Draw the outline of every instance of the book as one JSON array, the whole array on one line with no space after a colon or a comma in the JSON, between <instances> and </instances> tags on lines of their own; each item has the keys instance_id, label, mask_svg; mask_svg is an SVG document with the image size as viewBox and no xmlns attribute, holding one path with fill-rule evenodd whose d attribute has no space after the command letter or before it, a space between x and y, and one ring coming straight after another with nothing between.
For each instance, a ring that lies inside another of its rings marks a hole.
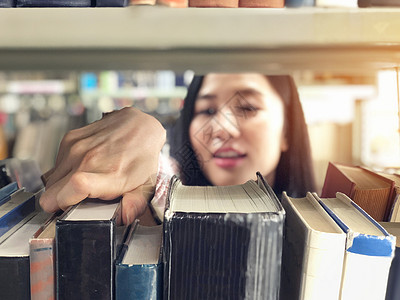
<instances>
[{"instance_id":1,"label":"book","mask_svg":"<svg viewBox=\"0 0 400 300\"><path fill-rule=\"evenodd\" d=\"M288 7L310 7L315 6L315 0L285 0L285 6Z\"/></svg>"},{"instance_id":2,"label":"book","mask_svg":"<svg viewBox=\"0 0 400 300\"><path fill-rule=\"evenodd\" d=\"M377 7L381 6L392 7L396 7L400 6L400 1L398 0L358 0L358 7L363 7L361 8L370 7Z\"/></svg>"},{"instance_id":3,"label":"book","mask_svg":"<svg viewBox=\"0 0 400 300\"><path fill-rule=\"evenodd\" d=\"M326 300L330 299L335 300L339 299L342 275L346 237L344 232L321 206L311 193L307 193L306 197L302 198L291 198L283 191L282 198L282 205L286 212L282 264L281 299L292 299L317 300L322 299Z\"/></svg>"},{"instance_id":4,"label":"book","mask_svg":"<svg viewBox=\"0 0 400 300\"><path fill-rule=\"evenodd\" d=\"M239 0L188 0L188 6L191 7L226 7L235 8L239 7Z\"/></svg>"},{"instance_id":5,"label":"book","mask_svg":"<svg viewBox=\"0 0 400 300\"><path fill-rule=\"evenodd\" d=\"M68 299L114 299L114 265L116 256L118 239L117 238L117 225L121 223L121 211L120 198L112 201L104 201L96 199L86 199L78 204L69 208L63 216L56 220L56 292L58 300Z\"/></svg>"},{"instance_id":6,"label":"book","mask_svg":"<svg viewBox=\"0 0 400 300\"><path fill-rule=\"evenodd\" d=\"M2 163L4 166L4 172L8 175L10 182L17 182L19 188L24 188L28 192L34 193L36 194L43 190L44 186L41 180L41 175L42 173L38 164L35 160L31 159L18 159L14 157L3 160Z\"/></svg>"},{"instance_id":7,"label":"book","mask_svg":"<svg viewBox=\"0 0 400 300\"><path fill-rule=\"evenodd\" d=\"M88 7L95 6L95 0L16 0L16 6L19 7Z\"/></svg>"},{"instance_id":8,"label":"book","mask_svg":"<svg viewBox=\"0 0 400 300\"><path fill-rule=\"evenodd\" d=\"M0 8L4 8L15 7L16 5L16 4L15 0L0 0Z\"/></svg>"},{"instance_id":9,"label":"book","mask_svg":"<svg viewBox=\"0 0 400 300\"><path fill-rule=\"evenodd\" d=\"M315 6L320 7L334 7L343 8L341 7L351 8L358 7L357 0L315 0Z\"/></svg>"},{"instance_id":10,"label":"book","mask_svg":"<svg viewBox=\"0 0 400 300\"><path fill-rule=\"evenodd\" d=\"M395 242L395 237L387 232L384 228L353 201L343 193L337 193L336 198L319 198L316 193L314 195L321 205L343 230L347 234L341 291L340 297L344 300L357 299L369 300L384 299L385 297L389 271L394 254Z\"/></svg>"},{"instance_id":11,"label":"book","mask_svg":"<svg viewBox=\"0 0 400 300\"><path fill-rule=\"evenodd\" d=\"M0 236L13 233L9 230L16 229L15 226L17 224L26 217L30 214L35 211L36 207L36 203L35 194L28 192L22 187L15 192L10 195L9 200L0 205Z\"/></svg>"},{"instance_id":12,"label":"book","mask_svg":"<svg viewBox=\"0 0 400 300\"><path fill-rule=\"evenodd\" d=\"M162 271L161 250L163 229L162 225L152 226L143 226L138 223L132 226L119 254L116 263L115 283L116 285L116 299L162 299Z\"/></svg>"},{"instance_id":13,"label":"book","mask_svg":"<svg viewBox=\"0 0 400 300\"><path fill-rule=\"evenodd\" d=\"M372 217L377 221L382 221L387 220L392 206L394 185L393 181L365 168L358 166L349 166L330 162L328 165L324 183L321 194L321 198L333 198L336 196L336 192L341 192L347 195Z\"/></svg>"},{"instance_id":14,"label":"book","mask_svg":"<svg viewBox=\"0 0 400 300\"><path fill-rule=\"evenodd\" d=\"M386 300L396 300L400 299L400 285L398 284L400 279L400 222L380 222L381 225L391 234L396 237L395 255L392 262L390 269L388 278L388 282L386 292Z\"/></svg>"},{"instance_id":15,"label":"book","mask_svg":"<svg viewBox=\"0 0 400 300\"><path fill-rule=\"evenodd\" d=\"M129 0L95 0L96 2L96 6L99 7L124 7L129 5Z\"/></svg>"},{"instance_id":16,"label":"book","mask_svg":"<svg viewBox=\"0 0 400 300\"><path fill-rule=\"evenodd\" d=\"M61 211L53 214L45 221L29 240L30 273L31 300L51 299L55 299L55 227L57 218L61 215Z\"/></svg>"},{"instance_id":17,"label":"book","mask_svg":"<svg viewBox=\"0 0 400 300\"><path fill-rule=\"evenodd\" d=\"M49 214L44 212L35 211L22 220L18 225L17 230L6 238L2 237L0 243L0 299L9 300L15 300L30 299L30 282L29 247L29 239L32 235L49 216Z\"/></svg>"},{"instance_id":18,"label":"book","mask_svg":"<svg viewBox=\"0 0 400 300\"><path fill-rule=\"evenodd\" d=\"M283 8L285 5L285 0L239 0L239 7L251 7L258 8L256 7L263 8Z\"/></svg>"},{"instance_id":19,"label":"book","mask_svg":"<svg viewBox=\"0 0 400 300\"><path fill-rule=\"evenodd\" d=\"M378 172L378 174L391 180L394 182L394 188L391 201L391 207L389 215L387 219L387 220L391 222L395 222L400 221L400 210L399 212L400 202L399 198L400 194L400 176L396 174L390 174L382 172Z\"/></svg>"},{"instance_id":20,"label":"book","mask_svg":"<svg viewBox=\"0 0 400 300\"><path fill-rule=\"evenodd\" d=\"M158 0L130 0L130 5L134 6L135 5L156 5L156 1Z\"/></svg>"},{"instance_id":21,"label":"book","mask_svg":"<svg viewBox=\"0 0 400 300\"><path fill-rule=\"evenodd\" d=\"M250 180L242 185L226 186L184 186L177 177L172 177L164 217L163 255L164 271L164 299L277 299L279 293L281 266L283 224L285 213L275 194L259 173L257 173L257 180Z\"/></svg>"},{"instance_id":22,"label":"book","mask_svg":"<svg viewBox=\"0 0 400 300\"><path fill-rule=\"evenodd\" d=\"M12 182L4 186L0 189L0 205L1 205L9 200L10 200L11 194L12 194L18 190L18 185L16 182Z\"/></svg>"},{"instance_id":23,"label":"book","mask_svg":"<svg viewBox=\"0 0 400 300\"><path fill-rule=\"evenodd\" d=\"M157 4L166 6L170 7L179 8L184 8L188 7L188 0L157 0Z\"/></svg>"}]
</instances>

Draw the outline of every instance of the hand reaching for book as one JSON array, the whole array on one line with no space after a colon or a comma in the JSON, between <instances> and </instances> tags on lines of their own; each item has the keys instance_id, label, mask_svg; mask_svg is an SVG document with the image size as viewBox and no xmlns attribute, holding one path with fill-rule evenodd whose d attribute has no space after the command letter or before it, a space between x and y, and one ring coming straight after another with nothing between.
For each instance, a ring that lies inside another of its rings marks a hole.
<instances>
[{"instance_id":1,"label":"hand reaching for book","mask_svg":"<svg viewBox=\"0 0 400 300\"><path fill-rule=\"evenodd\" d=\"M131 223L137 217L143 214L154 192L159 156L161 149L165 142L166 136L165 131L161 124L153 117L133 108L125 108L106 115L100 120L79 129L73 130L66 134L62 140L54 168L47 173L46 190L41 197L40 204L44 210L51 212L66 208L79 202L88 197L110 200L122 195L122 216L124 224Z\"/></svg>"}]
</instances>

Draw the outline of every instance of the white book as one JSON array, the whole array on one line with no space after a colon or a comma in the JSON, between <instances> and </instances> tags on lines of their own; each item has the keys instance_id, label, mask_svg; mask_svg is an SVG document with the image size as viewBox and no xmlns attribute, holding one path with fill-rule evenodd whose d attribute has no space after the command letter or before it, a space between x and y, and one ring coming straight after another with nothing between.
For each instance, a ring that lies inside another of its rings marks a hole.
<instances>
[{"instance_id":1,"label":"white book","mask_svg":"<svg viewBox=\"0 0 400 300\"><path fill-rule=\"evenodd\" d=\"M339 299L346 237L344 233L341 229L316 200L311 193L307 193L306 197L302 198L292 198L283 193L282 200L282 204L286 212L285 239L284 239L282 283L281 291L283 299L326 300L330 299L335 300Z\"/></svg>"},{"instance_id":2,"label":"white book","mask_svg":"<svg viewBox=\"0 0 400 300\"><path fill-rule=\"evenodd\" d=\"M320 198L315 194L313 195L347 235L341 292L341 300L352 300L356 299L369 300L385 299L388 276L395 249L396 238L390 234L353 201L343 193L337 193L335 198Z\"/></svg>"},{"instance_id":3,"label":"white book","mask_svg":"<svg viewBox=\"0 0 400 300\"><path fill-rule=\"evenodd\" d=\"M315 6L320 7L336 7L340 8L343 7L358 7L358 4L357 0L316 0L315 2Z\"/></svg>"}]
</instances>

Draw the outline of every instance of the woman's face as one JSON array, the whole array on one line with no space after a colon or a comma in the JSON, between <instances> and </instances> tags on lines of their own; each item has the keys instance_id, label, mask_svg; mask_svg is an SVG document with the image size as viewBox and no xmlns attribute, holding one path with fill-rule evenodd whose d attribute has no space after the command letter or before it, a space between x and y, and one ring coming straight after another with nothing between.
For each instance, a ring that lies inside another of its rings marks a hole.
<instances>
[{"instance_id":1,"label":"woman's face","mask_svg":"<svg viewBox=\"0 0 400 300\"><path fill-rule=\"evenodd\" d=\"M190 140L194 149L198 155L199 163L205 176L215 185L230 185L243 183L250 179L254 179L257 171L264 175L270 185L274 183L275 169L279 161L281 152L287 150L287 144L284 133L284 108L282 100L270 84L266 77L260 74L208 74L204 79L195 104L195 113L189 129Z\"/></svg>"}]
</instances>

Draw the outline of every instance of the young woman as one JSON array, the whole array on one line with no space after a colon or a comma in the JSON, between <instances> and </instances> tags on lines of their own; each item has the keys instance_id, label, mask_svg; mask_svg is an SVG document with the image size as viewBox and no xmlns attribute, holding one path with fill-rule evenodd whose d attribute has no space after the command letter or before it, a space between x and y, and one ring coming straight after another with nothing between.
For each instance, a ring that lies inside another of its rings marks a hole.
<instances>
[{"instance_id":1,"label":"young woman","mask_svg":"<svg viewBox=\"0 0 400 300\"><path fill-rule=\"evenodd\" d=\"M308 135L301 106L293 79L289 76L270 76L246 74L209 74L203 77L195 77L189 89L180 118L171 134L171 155L176 163L176 171L186 185L224 185L239 184L254 178L257 171L261 172L278 195L283 191L294 197L303 196L308 191L314 191L313 173ZM165 141L165 132L155 119L134 109L125 109L112 113L97 122L67 134L61 145L55 167L48 178L46 190L41 199L41 206L49 212L75 204L87 197L111 199L123 194L123 218L125 223L129 223L143 213L156 188L152 203L160 212L165 202L166 192L171 173L164 172L168 165L164 158L158 166L159 153Z\"/></svg>"}]
</instances>

